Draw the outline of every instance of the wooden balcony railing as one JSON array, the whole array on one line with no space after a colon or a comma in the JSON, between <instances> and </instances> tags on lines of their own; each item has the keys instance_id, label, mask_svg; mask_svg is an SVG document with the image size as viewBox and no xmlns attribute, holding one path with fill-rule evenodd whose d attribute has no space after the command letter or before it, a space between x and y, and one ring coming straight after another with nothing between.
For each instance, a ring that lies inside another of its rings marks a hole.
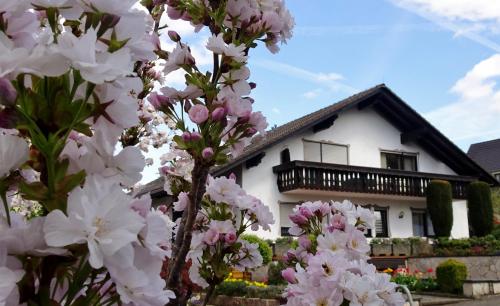
<instances>
[{"instance_id":1,"label":"wooden balcony railing","mask_svg":"<svg viewBox=\"0 0 500 306\"><path fill-rule=\"evenodd\" d=\"M273 167L273 172L277 174L277 182L279 191L284 192L299 189L352 192L420 197L425 197L427 185L433 179L445 180L451 183L452 188L453 198L458 199L465 199L467 186L470 182L476 179L472 177L459 176L386 169L322 163L305 161L293 161L288 163Z\"/></svg>"}]
</instances>

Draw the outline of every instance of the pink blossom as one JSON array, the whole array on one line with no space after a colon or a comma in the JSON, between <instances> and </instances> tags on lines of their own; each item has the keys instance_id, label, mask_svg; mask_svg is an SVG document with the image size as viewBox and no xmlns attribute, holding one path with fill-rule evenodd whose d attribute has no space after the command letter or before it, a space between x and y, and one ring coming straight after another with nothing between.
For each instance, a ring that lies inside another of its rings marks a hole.
<instances>
[{"instance_id":1,"label":"pink blossom","mask_svg":"<svg viewBox=\"0 0 500 306\"><path fill-rule=\"evenodd\" d=\"M185 209L188 205L190 201L189 198L188 194L185 192L181 192L178 196L178 201L174 202L174 210L177 211L184 211Z\"/></svg>"},{"instance_id":2,"label":"pink blossom","mask_svg":"<svg viewBox=\"0 0 500 306\"><path fill-rule=\"evenodd\" d=\"M331 219L331 221L329 229L331 229L332 232L333 230L334 229L342 230L346 227L345 226L347 220L346 217L340 214L335 214Z\"/></svg>"},{"instance_id":3,"label":"pink blossom","mask_svg":"<svg viewBox=\"0 0 500 306\"><path fill-rule=\"evenodd\" d=\"M203 242L204 242L209 245L213 245L218 241L220 233L214 228L209 228L205 233L203 237Z\"/></svg>"},{"instance_id":4,"label":"pink blossom","mask_svg":"<svg viewBox=\"0 0 500 306\"><path fill-rule=\"evenodd\" d=\"M312 243L308 237L307 235L303 235L298 238L298 242L299 246L305 249L309 249L311 247Z\"/></svg>"},{"instance_id":5,"label":"pink blossom","mask_svg":"<svg viewBox=\"0 0 500 306\"><path fill-rule=\"evenodd\" d=\"M299 213L303 216L308 219L312 217L314 215L310 208L305 206L301 206L300 208L299 206Z\"/></svg>"},{"instance_id":6,"label":"pink blossom","mask_svg":"<svg viewBox=\"0 0 500 306\"><path fill-rule=\"evenodd\" d=\"M281 272L282 277L287 281L292 284L297 282L297 280L295 276L295 271L294 269L289 267L290 268L287 268Z\"/></svg>"},{"instance_id":7,"label":"pink blossom","mask_svg":"<svg viewBox=\"0 0 500 306\"><path fill-rule=\"evenodd\" d=\"M189 111L189 117L194 123L199 124L203 123L204 122L208 119L209 112L206 106L205 106L201 104L194 104Z\"/></svg>"},{"instance_id":8,"label":"pink blossom","mask_svg":"<svg viewBox=\"0 0 500 306\"><path fill-rule=\"evenodd\" d=\"M289 216L290 220L298 225L303 225L307 223L308 219L306 217L299 213L294 213Z\"/></svg>"}]
</instances>

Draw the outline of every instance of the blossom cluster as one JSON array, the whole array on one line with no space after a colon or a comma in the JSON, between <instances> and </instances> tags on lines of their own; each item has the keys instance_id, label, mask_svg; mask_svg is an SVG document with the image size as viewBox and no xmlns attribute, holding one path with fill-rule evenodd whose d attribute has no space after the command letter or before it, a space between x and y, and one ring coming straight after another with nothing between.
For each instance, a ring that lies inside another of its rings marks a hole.
<instances>
[{"instance_id":1,"label":"blossom cluster","mask_svg":"<svg viewBox=\"0 0 500 306\"><path fill-rule=\"evenodd\" d=\"M367 253L370 249L364 234L366 230L373 226L374 218L370 210L354 205L349 201L329 203L319 201L315 202L307 202L297 206L290 218L294 224L290 230L292 234L299 236L297 248L289 251L284 258L291 267L282 271L282 275L289 283L286 290L287 305L327 305L336 306L341 305L347 301L351 305L403 305L404 301L400 293L395 292L397 285L390 282L390 276L385 273L377 273L375 266L367 262Z\"/></svg>"},{"instance_id":2,"label":"blossom cluster","mask_svg":"<svg viewBox=\"0 0 500 306\"><path fill-rule=\"evenodd\" d=\"M188 257L191 262L189 273L190 279L196 284L202 287L217 284L229 276L232 267L242 271L248 268L255 268L262 265L262 257L258 249L258 245L247 241L239 237L248 229L258 230L258 228L269 229L274 220L269 208L258 199L248 194L236 183L234 178L221 177L217 178L209 177L206 194L202 202L202 208L199 212L197 217L190 250ZM176 210L183 210L189 200L185 194L181 193L178 201L174 206Z\"/></svg>"},{"instance_id":3,"label":"blossom cluster","mask_svg":"<svg viewBox=\"0 0 500 306\"><path fill-rule=\"evenodd\" d=\"M0 304L93 304L99 302L144 305L165 305L174 296L160 276L163 260L170 256L174 223L162 212L152 208L149 195L135 199L124 191L140 180L145 161L139 147L129 146L119 149L118 142L124 130L137 126L144 116L140 100L145 84L137 71L144 63L156 59L156 35L152 16L132 0L9 0L0 2L0 151L0 191L2 206L0 210L0 268L2 272ZM34 202L42 206L31 220L14 211L16 207Z\"/></svg>"},{"instance_id":4,"label":"blossom cluster","mask_svg":"<svg viewBox=\"0 0 500 306\"><path fill-rule=\"evenodd\" d=\"M185 255L176 254L183 245L190 246L191 275L195 282L201 279L213 285L224 279L230 266L255 267L260 263L257 246L241 240L239 236L248 228L268 227L273 221L271 214L259 200L247 194L231 179L206 179L210 168L240 154L255 134L264 133L267 125L264 115L254 110L250 92L257 85L249 81L250 72L247 66L249 51L261 40L273 51L291 36L293 20L282 1L213 1L61 0L8 0L0 2L0 199L2 203L0 210L0 273L0 304L75 305L103 304L159 305L186 300L189 296L179 296L178 273L160 274L167 259L185 266ZM138 198L126 192L141 180L144 167L154 161L143 156L150 146L159 147L168 143L169 151L163 158L161 172L168 177L165 189L178 198L175 210L186 210L176 224L167 216L168 210L152 208L149 194ZM172 51L163 51L160 37L166 25L161 25L163 11L172 18L189 20L198 30L206 26L213 34L206 46L214 58L213 71L201 71L188 45L176 32L168 28L168 38L176 45ZM176 89L162 83L165 75L180 69L185 72L186 88ZM195 227L181 231L186 219L196 217Z\"/></svg>"}]
</instances>

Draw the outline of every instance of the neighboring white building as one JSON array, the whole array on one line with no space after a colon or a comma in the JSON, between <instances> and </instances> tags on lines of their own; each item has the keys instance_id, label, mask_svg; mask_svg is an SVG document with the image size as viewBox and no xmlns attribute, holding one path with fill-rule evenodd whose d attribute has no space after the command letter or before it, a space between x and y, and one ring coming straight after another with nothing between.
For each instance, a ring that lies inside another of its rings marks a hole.
<instances>
[{"instance_id":1,"label":"neighboring white building","mask_svg":"<svg viewBox=\"0 0 500 306\"><path fill-rule=\"evenodd\" d=\"M243 187L248 193L258 197L269 206L277 221L270 232L262 232L258 234L266 238L275 238L286 234L291 222L288 217L295 205L303 201L328 200L341 201L346 199L373 209L376 215L376 230L370 235L380 237L432 236L433 232L426 209L425 189L431 179L449 180L453 188L453 237L468 237L469 233L467 213L466 189L469 182L479 179L492 184L498 183L491 176L384 85L379 85L332 105L273 129L264 137L256 138L243 154L229 163L212 171L212 175L227 175L234 172ZM146 189L161 202L164 195L161 190L162 182L152 182Z\"/></svg>"}]
</instances>

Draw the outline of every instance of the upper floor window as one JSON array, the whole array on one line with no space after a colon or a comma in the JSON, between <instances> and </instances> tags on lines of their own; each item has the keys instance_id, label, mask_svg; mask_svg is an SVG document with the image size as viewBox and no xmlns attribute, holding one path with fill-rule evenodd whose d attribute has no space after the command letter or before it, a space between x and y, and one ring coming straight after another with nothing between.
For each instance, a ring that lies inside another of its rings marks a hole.
<instances>
[{"instance_id":1,"label":"upper floor window","mask_svg":"<svg viewBox=\"0 0 500 306\"><path fill-rule=\"evenodd\" d=\"M280 163L283 164L290 162L290 152L288 148L284 148L280 153Z\"/></svg>"},{"instance_id":2,"label":"upper floor window","mask_svg":"<svg viewBox=\"0 0 500 306\"><path fill-rule=\"evenodd\" d=\"M340 164L348 164L348 147L345 145L341 145L329 143L312 141L308 140L304 140L304 160L307 161L321 162L325 163Z\"/></svg>"},{"instance_id":3,"label":"upper floor window","mask_svg":"<svg viewBox=\"0 0 500 306\"><path fill-rule=\"evenodd\" d=\"M381 155L382 164L382 168L400 170L413 171L417 171L417 155L410 153L388 152L382 152Z\"/></svg>"}]
</instances>

